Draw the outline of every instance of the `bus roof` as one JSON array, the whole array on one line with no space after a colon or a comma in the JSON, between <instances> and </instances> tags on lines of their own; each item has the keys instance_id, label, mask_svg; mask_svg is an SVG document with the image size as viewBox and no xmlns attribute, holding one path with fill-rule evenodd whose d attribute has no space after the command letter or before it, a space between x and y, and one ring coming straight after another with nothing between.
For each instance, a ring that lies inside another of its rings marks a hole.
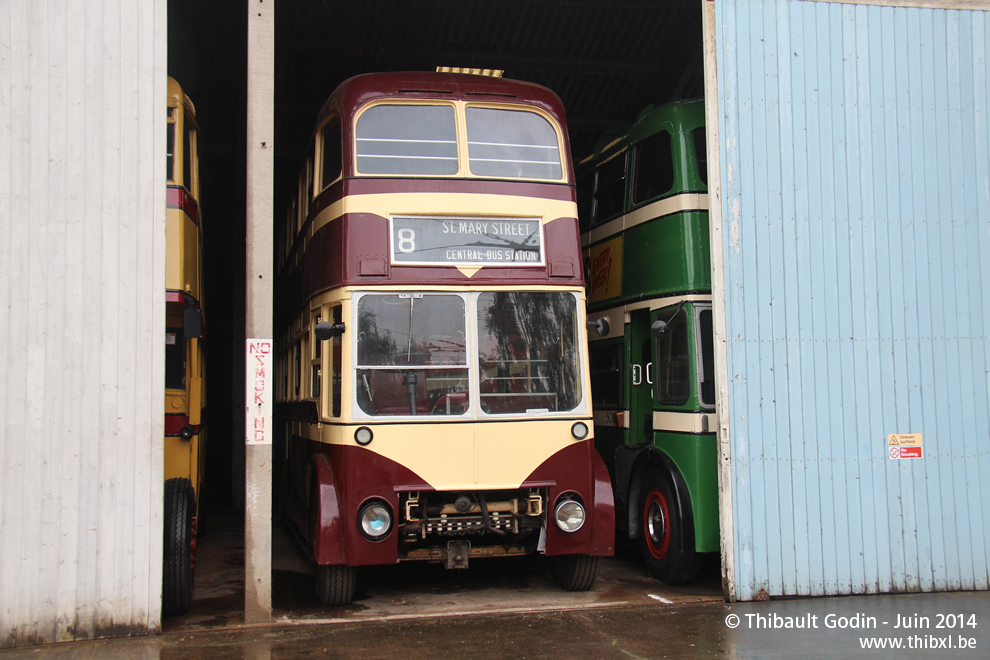
<instances>
[{"instance_id":1,"label":"bus roof","mask_svg":"<svg viewBox=\"0 0 990 660\"><path fill-rule=\"evenodd\" d=\"M168 107L178 107L184 104L189 108L191 114L195 117L195 107L192 101L184 92L179 82L172 77L168 75L167 100Z\"/></svg>"},{"instance_id":2,"label":"bus roof","mask_svg":"<svg viewBox=\"0 0 990 660\"><path fill-rule=\"evenodd\" d=\"M317 126L321 125L333 113L343 116L351 116L364 105L370 101L381 98L438 99L482 102L515 102L538 107L551 115L567 134L563 105L558 96L550 89L534 83L469 74L424 72L393 72L364 74L353 77L340 84L327 100L319 113Z\"/></svg>"},{"instance_id":3,"label":"bus roof","mask_svg":"<svg viewBox=\"0 0 990 660\"><path fill-rule=\"evenodd\" d=\"M679 129L690 130L704 125L705 120L704 99L690 99L666 103L658 107L651 104L641 110L633 124L607 132L598 141L594 150L595 162L601 162L622 151L632 145L657 132L665 126L670 130Z\"/></svg>"}]
</instances>

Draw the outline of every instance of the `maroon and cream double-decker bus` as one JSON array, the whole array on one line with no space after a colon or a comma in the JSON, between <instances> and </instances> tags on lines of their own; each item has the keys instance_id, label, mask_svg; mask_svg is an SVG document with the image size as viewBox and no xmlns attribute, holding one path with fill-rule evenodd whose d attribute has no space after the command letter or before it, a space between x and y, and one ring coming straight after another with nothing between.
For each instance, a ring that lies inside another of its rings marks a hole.
<instances>
[{"instance_id":1,"label":"maroon and cream double-decker bus","mask_svg":"<svg viewBox=\"0 0 990 660\"><path fill-rule=\"evenodd\" d=\"M321 109L309 154L278 235L276 319L276 417L280 434L278 486L283 511L306 543L317 565L316 593L324 604L344 604L354 598L356 567L419 560L443 562L450 568L466 568L470 559L544 553L556 581L565 590L588 590L596 580L599 557L613 554L614 505L607 470L594 449L587 358L584 288L573 175L563 109L557 95L539 85L462 73L391 73L358 76L341 84Z\"/></svg>"}]
</instances>

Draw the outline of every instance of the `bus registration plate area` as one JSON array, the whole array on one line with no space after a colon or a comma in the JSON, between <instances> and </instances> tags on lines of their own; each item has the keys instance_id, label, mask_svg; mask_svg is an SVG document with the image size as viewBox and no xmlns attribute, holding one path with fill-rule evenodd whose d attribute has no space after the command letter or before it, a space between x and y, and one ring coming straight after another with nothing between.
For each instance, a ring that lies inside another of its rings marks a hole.
<instances>
[{"instance_id":1,"label":"bus registration plate area","mask_svg":"<svg viewBox=\"0 0 990 660\"><path fill-rule=\"evenodd\" d=\"M540 489L516 491L434 492L430 493L414 492L405 495L402 507L403 519L400 524L401 537L405 543L420 545L429 540L439 541L444 538L472 536L489 536L502 543L541 528L543 523L545 493Z\"/></svg>"}]
</instances>

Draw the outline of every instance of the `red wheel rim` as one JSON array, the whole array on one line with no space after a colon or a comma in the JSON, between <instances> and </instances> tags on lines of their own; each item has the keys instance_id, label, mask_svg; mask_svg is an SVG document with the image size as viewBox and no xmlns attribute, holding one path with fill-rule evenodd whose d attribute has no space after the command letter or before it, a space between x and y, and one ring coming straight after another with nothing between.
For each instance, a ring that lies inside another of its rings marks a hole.
<instances>
[{"instance_id":1,"label":"red wheel rim","mask_svg":"<svg viewBox=\"0 0 990 660\"><path fill-rule=\"evenodd\" d=\"M668 503L662 492L657 488L651 488L647 495L644 506L644 527L643 531L649 551L654 558L660 560L666 556L669 546L670 539Z\"/></svg>"}]
</instances>

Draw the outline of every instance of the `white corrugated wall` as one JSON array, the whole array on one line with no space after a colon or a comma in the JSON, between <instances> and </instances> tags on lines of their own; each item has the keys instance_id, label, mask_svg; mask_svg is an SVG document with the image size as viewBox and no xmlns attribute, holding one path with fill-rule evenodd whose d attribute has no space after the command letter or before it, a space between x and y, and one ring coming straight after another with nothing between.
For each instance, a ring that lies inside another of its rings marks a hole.
<instances>
[{"instance_id":1,"label":"white corrugated wall","mask_svg":"<svg viewBox=\"0 0 990 660\"><path fill-rule=\"evenodd\" d=\"M0 647L159 631L161 588L165 176L166 0L0 0Z\"/></svg>"},{"instance_id":2,"label":"white corrugated wall","mask_svg":"<svg viewBox=\"0 0 990 660\"><path fill-rule=\"evenodd\" d=\"M715 325L725 351L719 376L724 466L729 465L723 511L729 595L742 601L768 595L809 595L990 588L990 412L990 36L990 12L873 6L788 0L716 0L715 24L718 71L718 122L721 196L713 213L716 295L724 300L724 323ZM887 434L922 434L923 459L890 459Z\"/></svg>"}]
</instances>

